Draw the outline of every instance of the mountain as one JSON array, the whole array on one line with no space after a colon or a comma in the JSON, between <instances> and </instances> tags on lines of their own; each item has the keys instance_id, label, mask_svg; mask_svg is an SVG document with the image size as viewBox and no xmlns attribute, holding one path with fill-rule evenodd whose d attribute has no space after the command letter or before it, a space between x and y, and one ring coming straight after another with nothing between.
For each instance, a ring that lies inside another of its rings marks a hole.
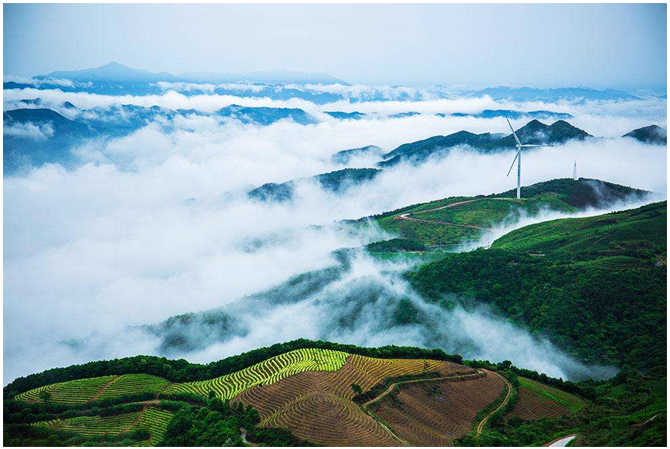
<instances>
[{"instance_id":1,"label":"mountain","mask_svg":"<svg viewBox=\"0 0 670 449\"><path fill-rule=\"evenodd\" d=\"M479 96L487 95L496 100L525 101L539 101L554 102L562 100L574 101L585 100L636 100L640 98L625 92L611 89L601 90L586 88L555 88L541 89L526 87L515 88L503 86L491 87L473 93L474 95Z\"/></svg>"},{"instance_id":2,"label":"mountain","mask_svg":"<svg viewBox=\"0 0 670 449\"><path fill-rule=\"evenodd\" d=\"M380 158L383 154L383 150L379 147L373 145L369 145L364 147L340 151L336 153L331 157L331 161L334 163L345 165L349 163L353 159L366 157L371 158Z\"/></svg>"},{"instance_id":3,"label":"mountain","mask_svg":"<svg viewBox=\"0 0 670 449\"><path fill-rule=\"evenodd\" d=\"M514 222L523 217L534 217L547 212L573 213L591 208L606 208L619 203L642 200L649 192L598 180L581 178L577 180L567 178L553 180L522 187L522 200L516 200L516 190L475 197L453 197L426 203L409 206L393 211L370 217L381 228L389 233L435 249L455 247L487 237L491 231L507 222Z\"/></svg>"},{"instance_id":4,"label":"mountain","mask_svg":"<svg viewBox=\"0 0 670 449\"><path fill-rule=\"evenodd\" d=\"M228 117L237 119L245 123L254 123L262 125L269 125L280 120L290 119L299 124L306 125L316 123L316 120L302 109L294 108L249 107L235 105L231 105L217 111L215 115L223 117Z\"/></svg>"},{"instance_id":5,"label":"mountain","mask_svg":"<svg viewBox=\"0 0 670 449\"><path fill-rule=\"evenodd\" d=\"M467 131L461 131L445 136L436 136L423 140L401 145L383 156L385 160L378 165L383 167L395 165L404 160L423 161L433 154L460 145L467 145L474 148L487 147L493 143L496 139L491 133L477 134L471 133Z\"/></svg>"},{"instance_id":6,"label":"mountain","mask_svg":"<svg viewBox=\"0 0 670 449\"><path fill-rule=\"evenodd\" d=\"M384 161L378 164L381 167L389 167L405 161L416 163L422 162L432 156L446 153L452 148L458 146L466 146L483 153L488 153L516 147L512 134L502 138L490 133L476 134L465 131L460 131L446 136L436 136L416 142L404 144L384 155ZM561 144L571 140L582 140L590 135L584 131L571 125L567 122L560 120L550 125L546 125L537 120L532 120L516 132L520 139L526 144Z\"/></svg>"},{"instance_id":7,"label":"mountain","mask_svg":"<svg viewBox=\"0 0 670 449\"><path fill-rule=\"evenodd\" d=\"M570 114L543 110L533 111L496 110L483 110L482 112L475 114L456 113L451 116L458 117L465 117L467 116L479 118L485 118L489 119L493 118L504 117L514 120L528 117L533 118L547 120L553 119L556 120L566 120L574 117Z\"/></svg>"},{"instance_id":8,"label":"mountain","mask_svg":"<svg viewBox=\"0 0 670 449\"><path fill-rule=\"evenodd\" d=\"M326 73L320 72L307 72L284 70L276 70L274 71L262 71L236 74L232 73L200 72L190 72L181 74L180 78L215 84L234 83L250 83L273 84L285 85L286 84L319 84L328 85L335 84L350 85L344 81Z\"/></svg>"},{"instance_id":9,"label":"mountain","mask_svg":"<svg viewBox=\"0 0 670 449\"><path fill-rule=\"evenodd\" d=\"M346 119L359 120L365 117L367 115L366 114L358 112L352 112L346 113L348 112L332 111L326 111L325 114L338 119Z\"/></svg>"},{"instance_id":10,"label":"mountain","mask_svg":"<svg viewBox=\"0 0 670 449\"><path fill-rule=\"evenodd\" d=\"M537 120L532 120L523 127L515 131L521 141L526 144L563 144L570 140L583 140L591 135L563 120L556 121L551 125L546 125ZM515 148L515 141L511 134L495 142L490 146L491 149L508 148Z\"/></svg>"},{"instance_id":11,"label":"mountain","mask_svg":"<svg viewBox=\"0 0 670 449\"><path fill-rule=\"evenodd\" d=\"M64 79L85 82L105 82L128 83L155 83L161 81L177 81L180 79L166 72L154 73L144 70L131 68L116 62L112 62L96 68L70 71L56 71L35 78L41 78Z\"/></svg>"},{"instance_id":12,"label":"mountain","mask_svg":"<svg viewBox=\"0 0 670 449\"><path fill-rule=\"evenodd\" d=\"M422 266L408 276L414 288L431 301L444 303L445 294L467 295L494 308L513 322L526 327L533 333L541 333L573 356L590 363L634 366L642 372L665 373L666 341L655 336L666 334L665 310L667 282L667 202L662 202L629 210L592 217L552 220L514 230L493 242L489 249L447 255L438 261Z\"/></svg>"},{"instance_id":13,"label":"mountain","mask_svg":"<svg viewBox=\"0 0 670 449\"><path fill-rule=\"evenodd\" d=\"M371 181L383 171L379 169L367 168L348 168L318 175L308 178L303 178L279 184L273 183L267 183L247 193L250 198L262 201L269 201L278 202L289 201L293 199L296 187L301 183L308 182L315 182L323 189L335 193L341 193L352 187L360 185Z\"/></svg>"},{"instance_id":14,"label":"mountain","mask_svg":"<svg viewBox=\"0 0 670 449\"><path fill-rule=\"evenodd\" d=\"M73 103L65 102L58 106L57 110L75 119L69 119L52 109L39 108L42 104L41 98L23 100L11 103L21 108L4 112L5 126L3 136L4 148L4 174L10 174L25 166L37 167L46 163L60 163L69 167L76 162L69 150L91 138L102 139L118 138L129 134L151 123L160 123L163 127L165 119L169 121L178 116L189 116L193 115L226 117L263 126L287 119L302 125L317 123L314 118L301 109L231 106L226 107L212 114L194 110L172 110L156 106L149 107L126 104L116 104L109 106L80 110ZM24 106L39 106L33 110Z\"/></svg>"},{"instance_id":15,"label":"mountain","mask_svg":"<svg viewBox=\"0 0 670 449\"><path fill-rule=\"evenodd\" d=\"M624 135L623 137L630 137L640 141L644 143L660 145L667 145L667 130L656 125L652 125L640 128L632 131Z\"/></svg>"},{"instance_id":16,"label":"mountain","mask_svg":"<svg viewBox=\"0 0 670 449\"><path fill-rule=\"evenodd\" d=\"M592 410L593 389L502 363L463 361L460 356L447 354L440 350L393 346L366 348L320 341L296 340L254 350L201 366L186 361L143 356L90 363L51 370L16 380L4 388L4 437L9 446L137 445L144 446L311 446L446 446L503 437L507 446L545 443L570 427L589 425L579 412L588 407ZM524 429L503 431L499 425L523 415ZM619 409L599 413L600 420L615 417ZM656 425L653 432L646 433L662 440ZM491 428L481 434L486 423ZM647 412L634 421L647 418ZM569 423L556 418L569 417Z\"/></svg>"},{"instance_id":17,"label":"mountain","mask_svg":"<svg viewBox=\"0 0 670 449\"><path fill-rule=\"evenodd\" d=\"M3 113L3 165L4 174L13 173L25 166L37 166L47 163L59 163L67 165L74 160L70 152L71 147L85 139L95 136L95 131L86 125L66 118L51 109L18 109L9 111Z\"/></svg>"}]
</instances>

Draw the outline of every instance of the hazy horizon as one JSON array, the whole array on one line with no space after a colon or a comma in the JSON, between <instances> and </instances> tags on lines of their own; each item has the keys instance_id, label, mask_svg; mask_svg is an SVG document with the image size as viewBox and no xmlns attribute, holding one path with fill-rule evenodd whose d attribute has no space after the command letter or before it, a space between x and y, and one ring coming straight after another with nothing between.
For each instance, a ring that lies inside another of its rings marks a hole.
<instances>
[{"instance_id":1,"label":"hazy horizon","mask_svg":"<svg viewBox=\"0 0 670 449\"><path fill-rule=\"evenodd\" d=\"M98 67L114 61L133 68L178 75L185 72L243 73L270 70L289 70L327 73L351 84L420 86L427 85L482 87L494 86L569 87L614 88L633 92L643 89L666 91L667 37L666 4L643 5L237 5L46 5L4 4L4 75L28 77L59 71Z\"/></svg>"}]
</instances>

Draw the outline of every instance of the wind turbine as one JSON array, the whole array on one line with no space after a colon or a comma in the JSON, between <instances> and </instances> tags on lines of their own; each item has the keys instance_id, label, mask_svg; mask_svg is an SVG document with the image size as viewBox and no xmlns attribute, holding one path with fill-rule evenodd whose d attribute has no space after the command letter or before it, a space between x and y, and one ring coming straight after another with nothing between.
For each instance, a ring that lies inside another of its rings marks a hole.
<instances>
[{"instance_id":1,"label":"wind turbine","mask_svg":"<svg viewBox=\"0 0 670 449\"><path fill-rule=\"evenodd\" d=\"M515 140L516 144L517 151L509 170L507 176L510 174L515 162L517 162L517 199L521 199L520 187L521 189L521 150L524 148L548 146L545 145L522 144L516 134L514 129L511 124L507 116L506 119L509 125Z\"/></svg>"}]
</instances>

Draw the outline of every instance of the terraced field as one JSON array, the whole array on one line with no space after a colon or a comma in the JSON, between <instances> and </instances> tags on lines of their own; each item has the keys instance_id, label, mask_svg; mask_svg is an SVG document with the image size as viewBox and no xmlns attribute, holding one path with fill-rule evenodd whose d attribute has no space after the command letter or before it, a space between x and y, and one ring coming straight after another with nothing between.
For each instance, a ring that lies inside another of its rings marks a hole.
<instances>
[{"instance_id":1,"label":"terraced field","mask_svg":"<svg viewBox=\"0 0 670 449\"><path fill-rule=\"evenodd\" d=\"M269 385L291 376L308 371L337 371L344 365L348 354L337 351L310 348L296 350L285 353L231 374L204 381L174 384L165 389L166 393L190 393L197 394L207 397L212 390L220 399L232 399L241 392L256 385Z\"/></svg>"},{"instance_id":2,"label":"terraced field","mask_svg":"<svg viewBox=\"0 0 670 449\"><path fill-rule=\"evenodd\" d=\"M415 359L377 359L355 355L350 355L342 368L334 372L304 372L270 385L254 386L235 397L246 405L251 405L260 412L263 426L281 426L290 429L297 437L309 440L321 445L370 445L377 446L383 444L397 445L399 444L359 407L351 401L355 394L351 384L358 384L364 392L387 378L426 372L437 372L444 376L460 373L473 373L474 371L464 366L449 362Z\"/></svg>"},{"instance_id":3,"label":"terraced field","mask_svg":"<svg viewBox=\"0 0 670 449\"><path fill-rule=\"evenodd\" d=\"M152 436L148 439L135 444L135 446L157 446L163 439L169 422L173 415L168 411L147 407L143 411L106 417L94 416L85 416L61 420L61 419L39 422L32 425L46 427L56 430L61 430L73 432L85 437L116 436L128 432L140 430L147 430Z\"/></svg>"},{"instance_id":4,"label":"terraced field","mask_svg":"<svg viewBox=\"0 0 670 449\"><path fill-rule=\"evenodd\" d=\"M142 412L132 413L106 417L92 416L86 416L60 420L60 419L37 423L35 425L47 427L52 429L70 431L86 437L92 437L108 435L115 436L129 429L138 418Z\"/></svg>"},{"instance_id":5,"label":"terraced field","mask_svg":"<svg viewBox=\"0 0 670 449\"><path fill-rule=\"evenodd\" d=\"M491 372L482 377L475 377L457 381L451 380L411 383L398 386L396 390L371 406L372 412L383 421L402 439L413 445L420 446L451 446L454 439L471 431L474 417L501 394L505 385L502 380Z\"/></svg>"},{"instance_id":6,"label":"terraced field","mask_svg":"<svg viewBox=\"0 0 670 449\"><path fill-rule=\"evenodd\" d=\"M585 406L585 402L576 396L526 378L519 377L520 388L517 402L512 411L507 414L507 418L515 416L525 420L531 420L545 418L556 418L580 411Z\"/></svg>"},{"instance_id":7,"label":"terraced field","mask_svg":"<svg viewBox=\"0 0 670 449\"><path fill-rule=\"evenodd\" d=\"M164 388L168 386L169 382L161 377L145 374L126 374L118 377L103 388L98 394L97 399L108 399L115 398L120 396L143 392L160 393Z\"/></svg>"},{"instance_id":8,"label":"terraced field","mask_svg":"<svg viewBox=\"0 0 670 449\"><path fill-rule=\"evenodd\" d=\"M136 445L144 447L152 446L156 446L160 444L164 437L166 432L168 423L172 418L173 414L164 410L153 408L147 408L142 414L137 422L132 428L132 430L146 429L150 432L151 436L149 440L146 440Z\"/></svg>"},{"instance_id":9,"label":"terraced field","mask_svg":"<svg viewBox=\"0 0 670 449\"><path fill-rule=\"evenodd\" d=\"M111 375L99 377L82 379L53 384L27 391L16 396L17 401L40 402L42 401L39 396L40 392L45 390L51 394L50 401L57 403L72 405L85 403L94 398L99 391L118 377Z\"/></svg>"},{"instance_id":10,"label":"terraced field","mask_svg":"<svg viewBox=\"0 0 670 449\"><path fill-rule=\"evenodd\" d=\"M297 436L325 446L400 446L374 419L365 413L353 402L333 394L315 393L304 396L285 407L282 412L272 416L269 420L264 421L264 425L270 427L282 427L290 429Z\"/></svg>"}]
</instances>

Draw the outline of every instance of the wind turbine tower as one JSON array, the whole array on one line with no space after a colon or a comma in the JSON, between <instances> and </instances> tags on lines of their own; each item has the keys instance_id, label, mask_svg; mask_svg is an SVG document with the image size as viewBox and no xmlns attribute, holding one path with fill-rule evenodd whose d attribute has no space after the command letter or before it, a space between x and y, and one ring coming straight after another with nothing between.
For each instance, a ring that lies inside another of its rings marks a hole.
<instances>
[{"instance_id":1,"label":"wind turbine tower","mask_svg":"<svg viewBox=\"0 0 670 449\"><path fill-rule=\"evenodd\" d=\"M577 174L577 168L576 159L574 163L573 174L573 180L577 181L576 180L578 179Z\"/></svg>"},{"instance_id":2,"label":"wind turbine tower","mask_svg":"<svg viewBox=\"0 0 670 449\"><path fill-rule=\"evenodd\" d=\"M547 145L522 144L519 139L517 135L508 118L506 116L506 119L514 137L516 144L517 151L509 170L507 176L510 174L515 162L517 162L517 199L521 199L521 152L523 148L535 147L550 146Z\"/></svg>"}]
</instances>

